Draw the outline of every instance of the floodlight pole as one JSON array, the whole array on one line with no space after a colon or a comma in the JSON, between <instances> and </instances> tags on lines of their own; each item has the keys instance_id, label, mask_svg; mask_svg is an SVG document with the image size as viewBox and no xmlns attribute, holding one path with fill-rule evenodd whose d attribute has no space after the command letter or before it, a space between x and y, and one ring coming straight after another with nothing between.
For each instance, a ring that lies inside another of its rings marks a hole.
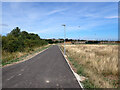
<instances>
[{"instance_id":1,"label":"floodlight pole","mask_svg":"<svg viewBox=\"0 0 120 90\"><path fill-rule=\"evenodd\" d=\"M65 29L66 25L65 24L61 25L64 26L64 55L66 55L65 43L66 35L66 30L65 32L66 27Z\"/></svg>"}]
</instances>

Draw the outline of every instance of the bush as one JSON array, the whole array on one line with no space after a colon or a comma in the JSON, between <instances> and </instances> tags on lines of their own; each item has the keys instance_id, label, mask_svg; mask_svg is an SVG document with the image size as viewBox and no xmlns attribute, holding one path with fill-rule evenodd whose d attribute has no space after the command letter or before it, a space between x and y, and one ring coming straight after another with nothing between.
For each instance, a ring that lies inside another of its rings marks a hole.
<instances>
[{"instance_id":1,"label":"bush","mask_svg":"<svg viewBox=\"0 0 120 90\"><path fill-rule=\"evenodd\" d=\"M20 32L22 31L20 31L19 27L16 27L16 28L11 31L11 32L6 35L8 36L2 36L2 50L4 50L8 52L13 52L20 51L21 52L25 50L25 48L31 48L45 45L48 43L46 41L41 39L38 35L39 34L29 33L25 31Z\"/></svg>"}]
</instances>

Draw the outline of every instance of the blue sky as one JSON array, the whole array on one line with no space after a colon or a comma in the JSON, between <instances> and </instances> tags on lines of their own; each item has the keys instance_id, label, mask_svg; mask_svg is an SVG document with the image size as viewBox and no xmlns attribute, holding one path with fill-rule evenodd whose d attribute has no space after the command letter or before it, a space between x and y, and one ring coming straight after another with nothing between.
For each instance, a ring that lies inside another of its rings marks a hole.
<instances>
[{"instance_id":1,"label":"blue sky","mask_svg":"<svg viewBox=\"0 0 120 90\"><path fill-rule=\"evenodd\" d=\"M37 33L42 38L64 38L64 28L60 25L65 24L66 24L66 36L67 38L80 39L114 39L114 40L118 38L118 3L116 2L91 2L75 2L77 3L69 2L44 2L22 2L3 2L2 7L2 23L3 29L1 33L4 35L5 35L8 33L14 28L18 26L19 27L23 30L27 31L31 33ZM80 27L80 28L78 27L79 25Z\"/></svg>"}]
</instances>

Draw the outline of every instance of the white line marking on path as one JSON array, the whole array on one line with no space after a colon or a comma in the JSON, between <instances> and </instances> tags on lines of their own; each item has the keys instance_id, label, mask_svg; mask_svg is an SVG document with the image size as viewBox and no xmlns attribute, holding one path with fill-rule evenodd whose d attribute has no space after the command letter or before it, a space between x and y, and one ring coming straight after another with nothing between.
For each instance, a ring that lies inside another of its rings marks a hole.
<instances>
[{"instance_id":1,"label":"white line marking on path","mask_svg":"<svg viewBox=\"0 0 120 90\"><path fill-rule=\"evenodd\" d=\"M46 80L46 83L50 83L50 81L48 80Z\"/></svg>"},{"instance_id":2,"label":"white line marking on path","mask_svg":"<svg viewBox=\"0 0 120 90\"><path fill-rule=\"evenodd\" d=\"M8 80L12 79L14 76L15 75L11 76L11 77L6 80Z\"/></svg>"},{"instance_id":3,"label":"white line marking on path","mask_svg":"<svg viewBox=\"0 0 120 90\"><path fill-rule=\"evenodd\" d=\"M16 75L19 76L23 74L21 74Z\"/></svg>"}]
</instances>

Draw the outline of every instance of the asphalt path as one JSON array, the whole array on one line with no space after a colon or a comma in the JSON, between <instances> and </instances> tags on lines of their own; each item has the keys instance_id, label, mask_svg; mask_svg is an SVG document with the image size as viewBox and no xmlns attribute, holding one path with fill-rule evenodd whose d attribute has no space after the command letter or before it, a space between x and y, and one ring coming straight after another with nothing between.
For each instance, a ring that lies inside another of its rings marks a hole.
<instances>
[{"instance_id":1,"label":"asphalt path","mask_svg":"<svg viewBox=\"0 0 120 90\"><path fill-rule=\"evenodd\" d=\"M28 60L21 63L15 64L11 66L5 67L2 70L2 84L3 88L80 88L79 84L78 84L77 80L72 72L59 48L57 45L55 45L51 47L43 52Z\"/></svg>"}]
</instances>

